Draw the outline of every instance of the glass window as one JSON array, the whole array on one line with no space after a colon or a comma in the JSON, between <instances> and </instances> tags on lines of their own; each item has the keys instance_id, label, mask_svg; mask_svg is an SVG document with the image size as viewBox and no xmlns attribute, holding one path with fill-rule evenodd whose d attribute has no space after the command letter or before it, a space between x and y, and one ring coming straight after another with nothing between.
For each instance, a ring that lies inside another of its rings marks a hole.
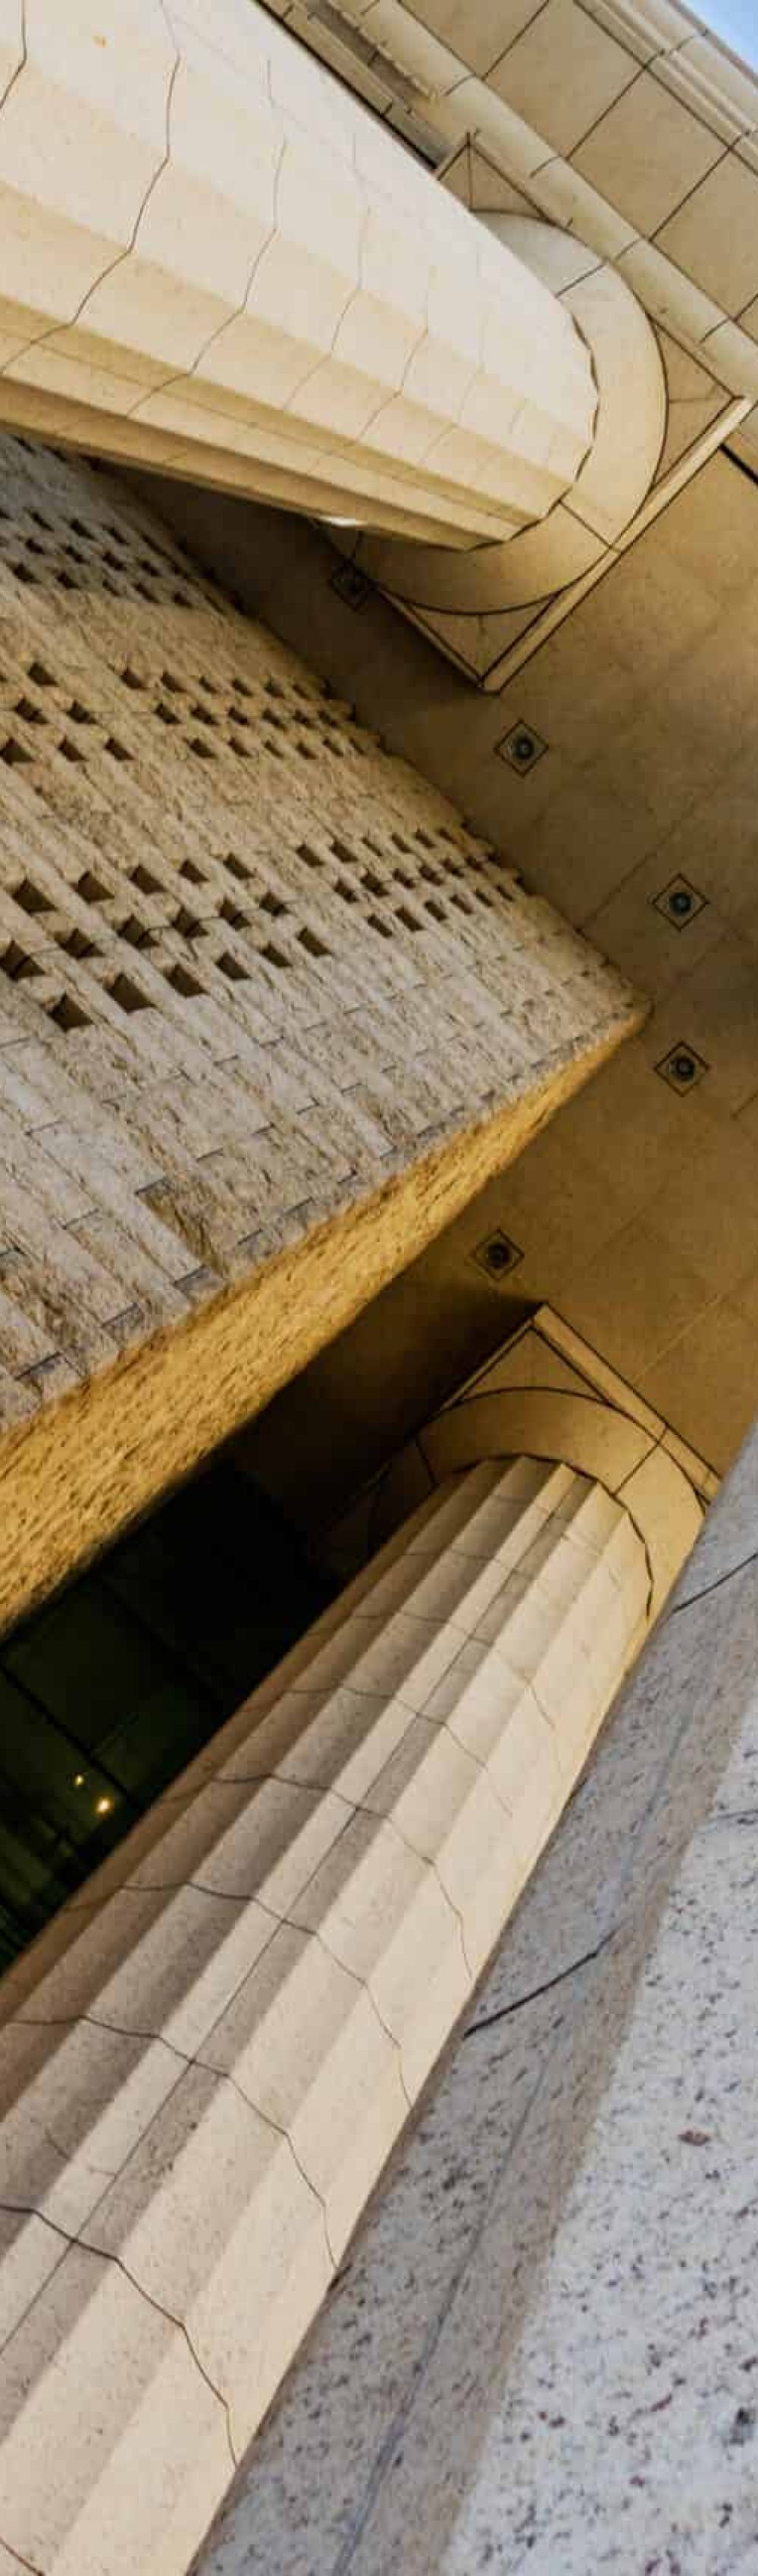
<instances>
[{"instance_id":1,"label":"glass window","mask_svg":"<svg viewBox=\"0 0 758 2576\"><path fill-rule=\"evenodd\" d=\"M0 1643L0 1971L21 1950L309 1625L331 1595L280 1510L245 1476L223 1459L180 1492L67 1590Z\"/></svg>"}]
</instances>

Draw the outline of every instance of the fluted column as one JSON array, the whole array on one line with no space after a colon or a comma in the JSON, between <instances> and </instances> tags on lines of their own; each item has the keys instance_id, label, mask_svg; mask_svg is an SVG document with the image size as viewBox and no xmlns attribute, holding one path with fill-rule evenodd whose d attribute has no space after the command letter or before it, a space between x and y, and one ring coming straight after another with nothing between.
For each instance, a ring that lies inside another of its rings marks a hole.
<instances>
[{"instance_id":1,"label":"fluted column","mask_svg":"<svg viewBox=\"0 0 758 2576\"><path fill-rule=\"evenodd\" d=\"M6 2103L2 2145L0 2542L44 2576L181 2576L330 2282L361 2209L567 1798L648 1618L650 1571L646 1547L622 1503L588 1477L547 1461L495 1459L447 1477L7 1979L1 2061Z\"/></svg>"},{"instance_id":2,"label":"fluted column","mask_svg":"<svg viewBox=\"0 0 758 2576\"><path fill-rule=\"evenodd\" d=\"M591 445L597 395L588 351L568 311L508 247L493 239L253 0L118 0L61 11L60 0L26 0L25 13L8 7L0 25L0 230L3 254L0 420L245 491L452 545L506 536L542 517L574 480Z\"/></svg>"}]
</instances>

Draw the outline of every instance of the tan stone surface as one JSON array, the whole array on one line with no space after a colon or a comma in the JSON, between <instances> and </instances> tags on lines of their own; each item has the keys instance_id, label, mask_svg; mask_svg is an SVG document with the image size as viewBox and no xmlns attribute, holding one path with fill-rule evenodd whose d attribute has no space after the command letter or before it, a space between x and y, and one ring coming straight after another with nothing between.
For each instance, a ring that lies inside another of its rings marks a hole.
<instances>
[{"instance_id":1,"label":"tan stone surface","mask_svg":"<svg viewBox=\"0 0 758 2576\"><path fill-rule=\"evenodd\" d=\"M496 700L477 695L375 597L357 618L329 592L323 538L261 513L255 520L260 604L292 640L310 611L320 663L339 688L351 672L359 701L407 758L416 758L517 861L530 885L568 914L655 1003L646 1028L484 1194L345 1346L325 1356L300 1396L298 1435L306 1441L328 1403L347 1464L341 1491L335 1474L329 1498L335 1511L360 1480L368 1447L373 1467L503 1336L514 1299L549 1300L718 1472L726 1470L758 1407L758 1019L756 1015L756 753L758 489L725 455L706 467ZM205 496L184 496L171 521L189 527L207 563L231 563L240 548L239 514ZM511 1279L490 1286L472 1256L495 1227L512 1237L525 1257ZM656 1068L680 1040L698 1051L709 1071L685 1099L670 1089ZM496 747L519 722L529 723L549 746L528 776L516 777ZM665 890L684 876L700 904L682 930L665 915ZM270 1426L280 1453L294 1434L294 1395ZM424 1311L425 1380L419 1396L416 1318ZM394 1354L387 1383L378 1378L380 1349ZM339 1391L347 1376L354 1396L349 1418Z\"/></svg>"},{"instance_id":2,"label":"tan stone surface","mask_svg":"<svg viewBox=\"0 0 758 2576\"><path fill-rule=\"evenodd\" d=\"M0 1418L4 1540L0 1616L7 1622L249 1416L445 1225L634 1023L630 990L556 915L523 894L509 869L406 764L392 760L294 656L234 610L147 514L92 473L8 440L0 457L0 764Z\"/></svg>"},{"instance_id":3,"label":"tan stone surface","mask_svg":"<svg viewBox=\"0 0 758 2576\"><path fill-rule=\"evenodd\" d=\"M553 1111L593 1066L593 1057L572 1067L491 1122L388 1186L380 1197L320 1228L297 1250L269 1262L251 1282L216 1298L169 1335L164 1335L35 1417L33 1435L9 1440L0 1473L5 1544L0 1582L0 1614L5 1624L17 1617L228 1436L244 1424L460 1209L483 1180L526 1144L540 1116Z\"/></svg>"}]
</instances>

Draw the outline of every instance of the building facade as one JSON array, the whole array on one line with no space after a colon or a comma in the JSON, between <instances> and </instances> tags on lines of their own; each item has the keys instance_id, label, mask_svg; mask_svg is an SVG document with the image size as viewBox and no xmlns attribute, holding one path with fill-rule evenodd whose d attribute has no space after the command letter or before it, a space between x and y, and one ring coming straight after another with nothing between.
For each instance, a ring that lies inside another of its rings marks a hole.
<instances>
[{"instance_id":1,"label":"building facade","mask_svg":"<svg viewBox=\"0 0 758 2576\"><path fill-rule=\"evenodd\" d=\"M369 2576L637 2567L711 2576L758 2565L754 2475L755 2150L751 2107L758 1250L758 1022L754 709L758 662L758 81L678 5L577 0L286 0L114 0L62 29L48 0L29 0L1 32L0 215L5 253L0 380L0 1259L2 2128L0 2566L46 2576Z\"/></svg>"}]
</instances>

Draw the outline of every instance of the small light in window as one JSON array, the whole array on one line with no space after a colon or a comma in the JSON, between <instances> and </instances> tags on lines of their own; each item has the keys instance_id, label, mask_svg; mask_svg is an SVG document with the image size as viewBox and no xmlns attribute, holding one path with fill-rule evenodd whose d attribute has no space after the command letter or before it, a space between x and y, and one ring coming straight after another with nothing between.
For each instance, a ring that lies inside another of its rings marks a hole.
<instances>
[{"instance_id":1,"label":"small light in window","mask_svg":"<svg viewBox=\"0 0 758 2576\"><path fill-rule=\"evenodd\" d=\"M78 1789L82 1787L85 1783L85 1773L80 1772L74 1776L73 1786Z\"/></svg>"},{"instance_id":2,"label":"small light in window","mask_svg":"<svg viewBox=\"0 0 758 2576\"><path fill-rule=\"evenodd\" d=\"M95 1806L95 1812L99 1815L104 1815L110 1812L113 1806L113 1800L111 1796L103 1795L97 1799Z\"/></svg>"}]
</instances>

